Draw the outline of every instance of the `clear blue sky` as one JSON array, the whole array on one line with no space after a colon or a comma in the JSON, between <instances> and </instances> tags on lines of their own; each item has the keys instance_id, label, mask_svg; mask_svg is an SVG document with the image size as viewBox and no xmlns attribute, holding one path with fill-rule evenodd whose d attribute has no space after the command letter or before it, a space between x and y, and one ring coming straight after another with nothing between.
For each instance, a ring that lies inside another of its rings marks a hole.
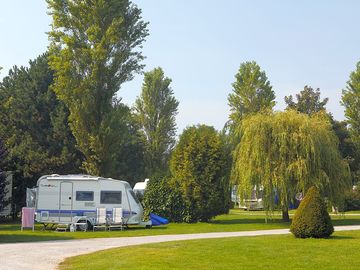
<instances>
[{"instance_id":1,"label":"clear blue sky","mask_svg":"<svg viewBox=\"0 0 360 270\"><path fill-rule=\"evenodd\" d=\"M339 120L344 118L343 108L339 103L341 92L360 57L359 13L360 1L324 1L289 1L191 0L134 0L142 10L144 19L150 22L150 35L144 45L143 51L145 56L146 71L158 66L163 68L167 76L173 80L172 87L176 96L180 102L179 114L177 120L179 132L188 125L203 123L222 128L228 117L227 95L232 91L231 85L241 62L255 60L266 72L276 94L276 109L280 110L284 109L284 96L297 93L306 85L321 89L322 96L330 98L327 108ZM4 67L0 76L6 75L9 68L14 65L27 65L28 61L46 50L48 43L46 32L52 19L46 14L46 2L41 0L13 0L0 2L0 66ZM142 75L137 75L134 81L124 84L118 93L128 105L132 105L141 88Z\"/></svg>"}]
</instances>

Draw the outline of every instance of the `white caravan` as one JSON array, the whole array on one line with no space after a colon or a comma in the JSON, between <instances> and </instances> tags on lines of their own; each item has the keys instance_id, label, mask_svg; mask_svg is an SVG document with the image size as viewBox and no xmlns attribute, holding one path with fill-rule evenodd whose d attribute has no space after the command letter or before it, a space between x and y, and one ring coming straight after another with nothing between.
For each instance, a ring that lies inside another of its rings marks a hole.
<instances>
[{"instance_id":1,"label":"white caravan","mask_svg":"<svg viewBox=\"0 0 360 270\"><path fill-rule=\"evenodd\" d=\"M254 188L252 192L251 197L243 200L242 199L238 193L238 187L239 186L235 185L232 188L231 196L231 200L235 203L235 207L237 204L239 208L246 210L260 210L264 209L263 198L263 189L261 186L258 192L256 186Z\"/></svg>"},{"instance_id":2,"label":"white caravan","mask_svg":"<svg viewBox=\"0 0 360 270\"><path fill-rule=\"evenodd\" d=\"M45 224L56 224L87 223L86 227L94 225L96 216L96 208L106 208L107 216L111 217L113 208L123 208L123 221L125 225L138 225L151 226L151 222L143 222L143 209L130 186L128 182L107 178L98 177L87 175L50 175L40 177L37 183L37 187L28 190L27 195L27 206L36 208L36 221Z\"/></svg>"},{"instance_id":3,"label":"white caravan","mask_svg":"<svg viewBox=\"0 0 360 270\"><path fill-rule=\"evenodd\" d=\"M140 196L144 196L144 193L146 188L149 181L149 179L145 179L145 181L143 182L137 182L134 187L133 190L135 194L140 194Z\"/></svg>"}]
</instances>

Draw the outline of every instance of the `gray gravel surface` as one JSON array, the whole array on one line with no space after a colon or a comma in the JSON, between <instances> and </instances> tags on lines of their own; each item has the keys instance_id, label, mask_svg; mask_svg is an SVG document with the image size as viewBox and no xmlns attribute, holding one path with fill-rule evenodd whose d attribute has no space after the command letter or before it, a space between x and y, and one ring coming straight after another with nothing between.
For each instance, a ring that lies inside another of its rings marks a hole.
<instances>
[{"instance_id":1,"label":"gray gravel surface","mask_svg":"<svg viewBox=\"0 0 360 270\"><path fill-rule=\"evenodd\" d=\"M0 270L16 270L18 269L27 270L57 269L58 264L66 258L74 256L111 248L153 243L198 239L217 238L252 236L289 234L289 229L278 229L274 230L262 230L252 231L230 232L190 234L166 235L131 237L109 238L100 238L73 240L63 240L38 242L22 243L0 244ZM360 226L337 226L334 231L360 230Z\"/></svg>"}]
</instances>

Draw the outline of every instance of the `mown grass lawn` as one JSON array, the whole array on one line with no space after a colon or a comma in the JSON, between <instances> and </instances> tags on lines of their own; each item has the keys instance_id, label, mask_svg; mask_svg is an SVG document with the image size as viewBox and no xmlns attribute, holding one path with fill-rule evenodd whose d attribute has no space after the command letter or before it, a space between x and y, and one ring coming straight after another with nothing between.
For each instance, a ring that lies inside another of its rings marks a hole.
<instances>
[{"instance_id":1,"label":"mown grass lawn","mask_svg":"<svg viewBox=\"0 0 360 270\"><path fill-rule=\"evenodd\" d=\"M260 211L249 212L236 209L230 211L230 214L218 216L209 223L181 224L172 223L165 226L154 227L151 229L145 229L141 227L131 227L123 231L120 231L74 232L41 231L42 225L37 225L35 232L28 230L20 232L20 224L0 224L0 243L38 241L59 240L93 238L116 237L139 236L169 234L183 234L192 233L215 232L238 231L254 230L273 229L288 228L290 223L282 223L280 213L275 213L272 218L265 221L266 216L264 212ZM356 216L339 216L332 216L334 225L360 225L360 215Z\"/></svg>"},{"instance_id":2,"label":"mown grass lawn","mask_svg":"<svg viewBox=\"0 0 360 270\"><path fill-rule=\"evenodd\" d=\"M148 270L157 269L264 269L360 269L360 231L349 231L336 233L328 239L296 239L292 235L245 237L199 240L183 241L144 245L112 249L66 259L60 266L60 270L105 269L144 269Z\"/></svg>"}]
</instances>

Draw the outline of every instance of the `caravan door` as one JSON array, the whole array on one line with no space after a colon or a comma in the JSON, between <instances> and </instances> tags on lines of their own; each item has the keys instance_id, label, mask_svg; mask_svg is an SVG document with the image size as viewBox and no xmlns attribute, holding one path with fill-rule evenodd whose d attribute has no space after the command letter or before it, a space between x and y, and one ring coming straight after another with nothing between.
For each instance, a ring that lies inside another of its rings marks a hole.
<instances>
[{"instance_id":1,"label":"caravan door","mask_svg":"<svg viewBox=\"0 0 360 270\"><path fill-rule=\"evenodd\" d=\"M71 222L72 220L72 210L73 200L72 196L73 192L73 183L71 182L61 182L60 187L60 202L59 221L62 222Z\"/></svg>"}]
</instances>

